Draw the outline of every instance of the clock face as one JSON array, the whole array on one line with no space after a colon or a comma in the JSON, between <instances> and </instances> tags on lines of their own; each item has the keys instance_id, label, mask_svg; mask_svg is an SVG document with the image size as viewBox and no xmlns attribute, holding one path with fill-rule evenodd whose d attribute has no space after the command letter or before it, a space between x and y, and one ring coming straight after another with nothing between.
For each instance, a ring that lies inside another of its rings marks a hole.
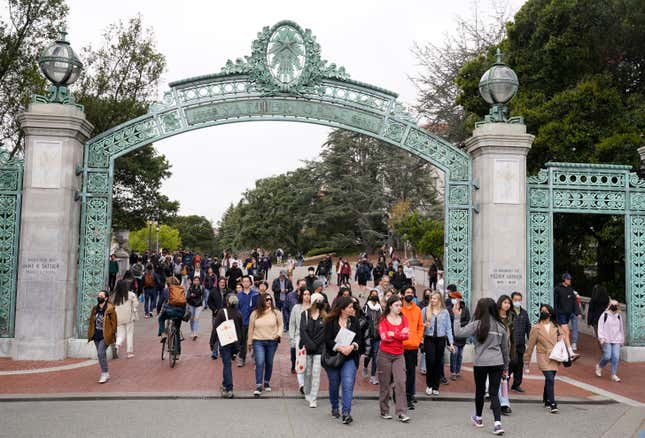
<instances>
[{"instance_id":1,"label":"clock face","mask_svg":"<svg viewBox=\"0 0 645 438\"><path fill-rule=\"evenodd\" d=\"M296 82L304 70L306 59L306 49L303 37L299 30L289 25L284 25L277 28L270 37L267 49L267 65L273 77L277 82L285 84L291 84Z\"/></svg>"}]
</instances>

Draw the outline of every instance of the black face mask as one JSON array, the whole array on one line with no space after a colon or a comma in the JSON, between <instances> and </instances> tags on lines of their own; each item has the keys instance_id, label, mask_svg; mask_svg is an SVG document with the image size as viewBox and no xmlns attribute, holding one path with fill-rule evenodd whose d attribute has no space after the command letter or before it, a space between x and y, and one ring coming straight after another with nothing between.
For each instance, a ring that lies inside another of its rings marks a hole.
<instances>
[{"instance_id":1,"label":"black face mask","mask_svg":"<svg viewBox=\"0 0 645 438\"><path fill-rule=\"evenodd\" d=\"M103 304L106 301L104 297L97 297L97 301L99 304Z\"/></svg>"},{"instance_id":2,"label":"black face mask","mask_svg":"<svg viewBox=\"0 0 645 438\"><path fill-rule=\"evenodd\" d=\"M368 299L370 299L370 301L374 302L378 302L379 299L378 296L372 296Z\"/></svg>"},{"instance_id":3,"label":"black face mask","mask_svg":"<svg viewBox=\"0 0 645 438\"><path fill-rule=\"evenodd\" d=\"M550 313L546 312L540 312L540 320L545 320L549 319L550 315Z\"/></svg>"},{"instance_id":4,"label":"black face mask","mask_svg":"<svg viewBox=\"0 0 645 438\"><path fill-rule=\"evenodd\" d=\"M411 303L413 301L414 297L412 295L408 295L404 297L404 299L407 303Z\"/></svg>"},{"instance_id":5,"label":"black face mask","mask_svg":"<svg viewBox=\"0 0 645 438\"><path fill-rule=\"evenodd\" d=\"M618 306L616 305L611 305L610 304L609 309L614 312L618 310Z\"/></svg>"},{"instance_id":6,"label":"black face mask","mask_svg":"<svg viewBox=\"0 0 645 438\"><path fill-rule=\"evenodd\" d=\"M424 298L425 301L429 302L430 300L430 296L428 295L427 294Z\"/></svg>"}]
</instances>

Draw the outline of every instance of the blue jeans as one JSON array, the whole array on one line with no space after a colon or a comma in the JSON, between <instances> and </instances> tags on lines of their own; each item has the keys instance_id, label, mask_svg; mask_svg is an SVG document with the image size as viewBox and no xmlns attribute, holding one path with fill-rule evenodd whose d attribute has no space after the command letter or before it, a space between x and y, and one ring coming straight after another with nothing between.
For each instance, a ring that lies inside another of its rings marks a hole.
<instances>
[{"instance_id":1,"label":"blue jeans","mask_svg":"<svg viewBox=\"0 0 645 438\"><path fill-rule=\"evenodd\" d=\"M450 353L450 370L451 374L459 374L461 370L463 353L464 346L460 346L454 345L455 351Z\"/></svg>"},{"instance_id":2,"label":"blue jeans","mask_svg":"<svg viewBox=\"0 0 645 438\"><path fill-rule=\"evenodd\" d=\"M290 315L291 311L287 308L286 302L285 302L282 308L283 324L283 330L284 332L288 332L289 328L289 323Z\"/></svg>"},{"instance_id":3,"label":"blue jeans","mask_svg":"<svg viewBox=\"0 0 645 438\"><path fill-rule=\"evenodd\" d=\"M233 344L230 344L225 346L220 347L220 354L222 359L223 367L223 378L222 385L226 391L233 391L232 366Z\"/></svg>"},{"instance_id":4,"label":"blue jeans","mask_svg":"<svg viewBox=\"0 0 645 438\"><path fill-rule=\"evenodd\" d=\"M195 333L195 335L197 335L199 330L199 317L201 310L201 306L196 306L188 305L188 307L191 313L191 321L190 319L191 332Z\"/></svg>"},{"instance_id":5,"label":"blue jeans","mask_svg":"<svg viewBox=\"0 0 645 438\"><path fill-rule=\"evenodd\" d=\"M351 412L351 407L356 373L357 369L356 364L353 359L347 359L340 368L327 368L326 371L328 376L329 386L329 397L331 405L333 411L337 411L339 406L339 388L342 384L342 415L349 415Z\"/></svg>"},{"instance_id":6,"label":"blue jeans","mask_svg":"<svg viewBox=\"0 0 645 438\"><path fill-rule=\"evenodd\" d=\"M545 378L544 388L543 393L543 402L546 404L553 405L557 403L555 401L554 384L556 373L556 371L542 371Z\"/></svg>"},{"instance_id":7,"label":"blue jeans","mask_svg":"<svg viewBox=\"0 0 645 438\"><path fill-rule=\"evenodd\" d=\"M145 302L144 307L144 311L146 315L151 315L154 309L156 309L157 301L157 288L145 288L144 290Z\"/></svg>"},{"instance_id":8,"label":"blue jeans","mask_svg":"<svg viewBox=\"0 0 645 438\"><path fill-rule=\"evenodd\" d=\"M380 340L379 338L375 338L370 340L370 353L368 357L366 354L364 361L364 367L366 369L371 360L371 365L370 376L376 376L377 362L377 355L379 350Z\"/></svg>"},{"instance_id":9,"label":"blue jeans","mask_svg":"<svg viewBox=\"0 0 645 438\"><path fill-rule=\"evenodd\" d=\"M604 368L607 364L607 363L611 362L611 374L616 376L619 359L620 351L621 344L615 343L604 343L602 346L602 355L598 365L600 368Z\"/></svg>"},{"instance_id":10,"label":"blue jeans","mask_svg":"<svg viewBox=\"0 0 645 438\"><path fill-rule=\"evenodd\" d=\"M273 360L278 344L276 340L253 340L252 343L256 366L255 373L256 381L256 385L261 385L264 383L268 384L271 378L273 367Z\"/></svg>"},{"instance_id":11,"label":"blue jeans","mask_svg":"<svg viewBox=\"0 0 645 438\"><path fill-rule=\"evenodd\" d=\"M204 308L208 307L207 306L208 299L211 293L211 289L208 289L204 288L203 305Z\"/></svg>"}]
</instances>

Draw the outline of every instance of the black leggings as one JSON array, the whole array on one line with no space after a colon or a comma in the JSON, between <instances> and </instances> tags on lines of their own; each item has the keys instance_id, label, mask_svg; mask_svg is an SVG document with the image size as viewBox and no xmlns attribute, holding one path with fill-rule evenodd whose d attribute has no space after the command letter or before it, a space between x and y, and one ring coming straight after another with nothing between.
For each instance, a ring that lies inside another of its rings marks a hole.
<instances>
[{"instance_id":1,"label":"black leggings","mask_svg":"<svg viewBox=\"0 0 645 438\"><path fill-rule=\"evenodd\" d=\"M426 386L434 390L439 390L440 380L442 375L443 361L443 357L446 344L446 337L436 337L426 336L424 339L424 346L426 365Z\"/></svg>"},{"instance_id":2,"label":"black leggings","mask_svg":"<svg viewBox=\"0 0 645 438\"><path fill-rule=\"evenodd\" d=\"M476 416L481 417L483 412L484 400L486 389L486 380L488 377L489 385L488 392L490 397L491 407L493 411L495 421L501 421L501 409L498 395L503 369L502 365L496 366L474 366L474 376L476 388L475 393Z\"/></svg>"}]
</instances>

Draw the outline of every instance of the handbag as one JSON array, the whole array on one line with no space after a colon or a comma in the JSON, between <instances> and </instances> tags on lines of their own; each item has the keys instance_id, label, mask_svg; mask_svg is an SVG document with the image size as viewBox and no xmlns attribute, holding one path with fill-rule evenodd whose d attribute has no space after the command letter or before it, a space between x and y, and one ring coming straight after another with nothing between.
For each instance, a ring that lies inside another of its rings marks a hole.
<instances>
[{"instance_id":1,"label":"handbag","mask_svg":"<svg viewBox=\"0 0 645 438\"><path fill-rule=\"evenodd\" d=\"M229 319L228 318L227 309L224 309L223 308L226 320L217 327L216 330L220 345L221 346L225 346L238 341L238 339L234 321Z\"/></svg>"},{"instance_id":2,"label":"handbag","mask_svg":"<svg viewBox=\"0 0 645 438\"><path fill-rule=\"evenodd\" d=\"M341 367L344 362L345 358L343 354L336 352L334 354L330 354L326 345L325 344L321 357L321 365L325 368L337 368Z\"/></svg>"},{"instance_id":3,"label":"handbag","mask_svg":"<svg viewBox=\"0 0 645 438\"><path fill-rule=\"evenodd\" d=\"M566 367L571 367L572 363L571 357L567 347L563 339L559 339L549 355L549 359L554 360L562 363ZM562 337L558 329L557 334L558 338Z\"/></svg>"},{"instance_id":4,"label":"handbag","mask_svg":"<svg viewBox=\"0 0 645 438\"><path fill-rule=\"evenodd\" d=\"M295 369L297 374L302 374L305 372L307 355L305 346L297 349L295 365ZM305 317L308 322L308 316L305 310Z\"/></svg>"}]
</instances>

